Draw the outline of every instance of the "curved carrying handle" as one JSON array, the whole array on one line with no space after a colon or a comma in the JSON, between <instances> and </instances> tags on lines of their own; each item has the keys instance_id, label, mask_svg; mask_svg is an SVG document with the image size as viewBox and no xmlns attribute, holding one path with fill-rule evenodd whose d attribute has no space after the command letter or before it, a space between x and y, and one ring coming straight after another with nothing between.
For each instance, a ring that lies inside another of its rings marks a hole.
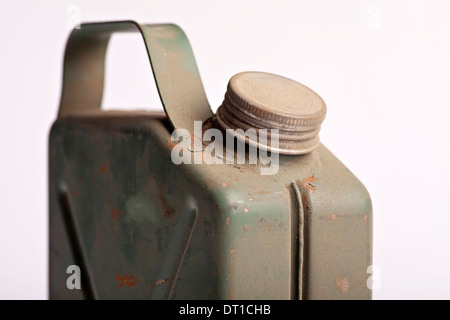
<instances>
[{"instance_id":1,"label":"curved carrying handle","mask_svg":"<svg viewBox=\"0 0 450 320\"><path fill-rule=\"evenodd\" d=\"M193 132L194 120L204 122L213 115L206 97L192 50L186 35L178 26L170 24L140 25L133 21L120 21L116 22L82 24L80 29L73 29L66 46L64 65L63 88L61 102L58 117L79 114L86 111L100 109L103 94L105 59L106 49L112 32L140 32L144 40L155 80L164 109L174 129L183 128Z\"/></svg>"}]
</instances>

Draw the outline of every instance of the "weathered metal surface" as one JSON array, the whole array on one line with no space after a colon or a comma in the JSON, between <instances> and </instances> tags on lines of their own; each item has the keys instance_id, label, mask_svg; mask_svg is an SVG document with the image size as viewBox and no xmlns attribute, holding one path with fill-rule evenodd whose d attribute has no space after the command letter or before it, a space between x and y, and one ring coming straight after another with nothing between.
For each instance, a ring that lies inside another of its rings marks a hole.
<instances>
[{"instance_id":1,"label":"weathered metal surface","mask_svg":"<svg viewBox=\"0 0 450 320\"><path fill-rule=\"evenodd\" d=\"M80 28L73 30L68 41L65 54L63 88L59 116L78 114L100 109L102 100L104 79L105 54L111 34L118 32L139 32L143 38L163 106L169 116L170 122L174 128L182 128L193 131L193 120L205 121L213 115L207 100L190 44L185 34L178 26L171 24L140 25L133 21L117 21L119 22L82 24Z\"/></svg>"},{"instance_id":2,"label":"weathered metal surface","mask_svg":"<svg viewBox=\"0 0 450 320\"><path fill-rule=\"evenodd\" d=\"M74 89L82 96L87 88L80 73L72 84L66 81L61 108L67 108L54 123L50 136L50 297L73 299L89 298L114 299L371 299L371 291L367 287L367 268L372 262L372 211L369 195L358 179L322 144L306 155L280 155L278 173L274 175L260 175L261 164L185 164L175 165L171 160L171 152L175 145L171 140L172 128L166 115L149 112L103 112L98 109L99 98L86 100L96 104L86 104L68 91ZM80 265L84 276L81 290L68 290L66 268L72 264ZM167 82L158 82L163 102L166 94L177 94ZM98 79L103 70L92 68L88 74ZM167 110L170 114L182 109L183 104ZM203 125L217 127L214 118ZM76 108L88 108L90 112L78 112ZM202 150L203 158L211 156Z\"/></svg>"},{"instance_id":3,"label":"weathered metal surface","mask_svg":"<svg viewBox=\"0 0 450 320\"><path fill-rule=\"evenodd\" d=\"M310 154L299 156L281 156L279 173L274 176L261 176L257 165L175 165L169 160L172 144L165 120L149 115L129 113L125 116L101 114L97 116L62 118L53 125L50 144L51 174L50 178L51 242L51 297L74 298L80 292L68 290L65 285L67 265L76 264L61 219L64 210L58 203L58 195L69 198L70 211L79 226L79 235L97 297L106 299L123 298L281 299L302 298L309 299L370 298L370 291L366 286L366 269L371 263L371 231L372 221L370 199L362 184L322 145ZM134 276L133 286L121 285L126 274ZM303 294L298 284L303 279Z\"/></svg>"}]
</instances>

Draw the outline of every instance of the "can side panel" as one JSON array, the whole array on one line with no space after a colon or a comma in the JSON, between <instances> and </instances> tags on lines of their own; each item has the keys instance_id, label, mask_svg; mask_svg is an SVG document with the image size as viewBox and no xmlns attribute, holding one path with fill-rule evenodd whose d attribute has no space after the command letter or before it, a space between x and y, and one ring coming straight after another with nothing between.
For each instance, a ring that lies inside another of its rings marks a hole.
<instances>
[{"instance_id":1,"label":"can side panel","mask_svg":"<svg viewBox=\"0 0 450 320\"><path fill-rule=\"evenodd\" d=\"M302 205L304 209L305 263L303 267L303 299L371 299L372 293L367 284L369 276L367 269L372 263L372 205L370 197L365 187L327 148L321 145L312 153L306 156L309 160L308 172L301 172L295 163L286 162L284 167L289 175L298 177L296 182L301 192Z\"/></svg>"},{"instance_id":2,"label":"can side panel","mask_svg":"<svg viewBox=\"0 0 450 320\"><path fill-rule=\"evenodd\" d=\"M214 270L213 248L214 242L207 238L214 235L212 216L200 196L195 194L195 180L188 180L179 172L182 168L171 163L167 128L159 119L125 118L111 118L61 119L54 125L59 129L52 132L51 153L51 164L59 164L60 170L52 169L51 181L54 185L63 186L70 199L71 212L78 229L78 235L88 270L91 276L96 296L101 299L174 299L179 298L206 299L217 298L217 274ZM51 242L60 252L68 248L68 240L56 232L52 225ZM52 289L56 287L63 289L66 277L51 277L51 284L51 297L62 297L65 293ZM55 255L51 255L52 275L60 272ZM61 213L52 206L50 212L51 219L58 220ZM63 264L69 263L68 257L63 257ZM52 195L61 191L52 189Z\"/></svg>"},{"instance_id":3,"label":"can side panel","mask_svg":"<svg viewBox=\"0 0 450 320\"><path fill-rule=\"evenodd\" d=\"M66 273L69 266L77 264L71 247L63 218L65 214L62 193L60 192L59 179L63 166L63 162L57 151L57 147L61 142L61 133L56 126L52 126L50 134L49 145L49 217L49 298L53 300L55 299L76 300L85 299L84 288L82 285L81 290L69 290L66 283L68 278L71 274Z\"/></svg>"},{"instance_id":4,"label":"can side panel","mask_svg":"<svg viewBox=\"0 0 450 320\"><path fill-rule=\"evenodd\" d=\"M367 285L368 278L367 269L372 263L372 207L370 197L365 187L325 146L321 145L310 154L299 156L280 156L278 173L272 176L259 175L261 164L254 165L244 164L197 166L192 169L199 172L195 176L202 177L222 211L228 213L222 216L220 235L223 246L220 266L225 282L220 284L221 291L226 298L267 297L279 299L371 299L371 291ZM253 260L244 263L248 268L236 269L242 258L236 255L240 250ZM265 284L274 278L280 281L270 289L270 294L266 296L264 292ZM255 296L251 291L258 282L262 284ZM239 289L230 280L239 276ZM266 246L271 247L268 251L261 250ZM298 188L299 196L292 191ZM277 224L283 231L277 230ZM264 280L262 274L267 276Z\"/></svg>"},{"instance_id":5,"label":"can side panel","mask_svg":"<svg viewBox=\"0 0 450 320\"><path fill-rule=\"evenodd\" d=\"M266 183L263 191L252 190L250 181L233 184L232 179L226 179L222 174L215 177L221 176L222 181L228 181L227 186L215 192L213 202L217 204L220 214L216 216L217 240L216 248L218 257L218 275L220 297L227 300L244 299L291 299L292 286L297 286L291 282L292 267L291 228L291 215L286 187L279 183ZM226 182L222 183L211 189L216 190ZM211 185L213 178L210 174L209 179Z\"/></svg>"}]
</instances>

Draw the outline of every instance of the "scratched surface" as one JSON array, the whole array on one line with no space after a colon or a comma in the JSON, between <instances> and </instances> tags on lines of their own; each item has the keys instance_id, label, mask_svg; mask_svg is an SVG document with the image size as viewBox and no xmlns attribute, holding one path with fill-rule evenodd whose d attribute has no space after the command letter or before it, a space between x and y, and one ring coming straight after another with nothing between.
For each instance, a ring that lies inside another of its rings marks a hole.
<instances>
[{"instance_id":1,"label":"scratched surface","mask_svg":"<svg viewBox=\"0 0 450 320\"><path fill-rule=\"evenodd\" d=\"M50 139L50 297L74 299L90 298L113 299L367 299L372 295L366 284L369 275L366 271L372 256L372 220L370 199L365 189L353 174L322 145L310 154L302 156L281 156L278 174L271 176L259 175L259 165L174 165L169 155L175 144L170 139L169 125L162 116L150 113L103 112L90 115L61 118L54 123ZM72 264L85 265L83 290L67 290L65 269Z\"/></svg>"}]
</instances>

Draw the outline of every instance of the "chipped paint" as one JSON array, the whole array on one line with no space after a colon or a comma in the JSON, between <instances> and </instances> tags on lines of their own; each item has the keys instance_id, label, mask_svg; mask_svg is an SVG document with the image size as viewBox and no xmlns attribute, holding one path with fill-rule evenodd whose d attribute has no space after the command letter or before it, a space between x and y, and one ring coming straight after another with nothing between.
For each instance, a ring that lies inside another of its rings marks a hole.
<instances>
[{"instance_id":1,"label":"chipped paint","mask_svg":"<svg viewBox=\"0 0 450 320\"><path fill-rule=\"evenodd\" d=\"M118 210L116 209L112 209L111 214L113 219L116 220L118 219Z\"/></svg>"},{"instance_id":2,"label":"chipped paint","mask_svg":"<svg viewBox=\"0 0 450 320\"><path fill-rule=\"evenodd\" d=\"M166 279L160 279L155 282L153 286L154 287L156 287L164 284L168 282L168 278L164 278Z\"/></svg>"},{"instance_id":3,"label":"chipped paint","mask_svg":"<svg viewBox=\"0 0 450 320\"><path fill-rule=\"evenodd\" d=\"M174 217L175 213L175 211L173 207L169 205L165 195L163 191L163 189L158 189L158 203L161 210L165 218L166 217L167 219L171 219Z\"/></svg>"},{"instance_id":4,"label":"chipped paint","mask_svg":"<svg viewBox=\"0 0 450 320\"><path fill-rule=\"evenodd\" d=\"M349 280L348 276L340 277L342 276L338 274L336 277L335 286L337 290L338 291L344 293L348 292L349 288Z\"/></svg>"},{"instance_id":5,"label":"chipped paint","mask_svg":"<svg viewBox=\"0 0 450 320\"><path fill-rule=\"evenodd\" d=\"M313 175L309 177L302 180L300 183L301 186L306 189L309 190L314 191L312 192L316 191L316 185L315 187L312 183L318 180L316 179Z\"/></svg>"},{"instance_id":6,"label":"chipped paint","mask_svg":"<svg viewBox=\"0 0 450 320\"><path fill-rule=\"evenodd\" d=\"M136 283L135 277L133 274L129 275L126 272L125 276L123 276L119 274L116 277L116 281L120 282L119 283L119 287L122 288L126 286L129 287L135 287Z\"/></svg>"}]
</instances>

